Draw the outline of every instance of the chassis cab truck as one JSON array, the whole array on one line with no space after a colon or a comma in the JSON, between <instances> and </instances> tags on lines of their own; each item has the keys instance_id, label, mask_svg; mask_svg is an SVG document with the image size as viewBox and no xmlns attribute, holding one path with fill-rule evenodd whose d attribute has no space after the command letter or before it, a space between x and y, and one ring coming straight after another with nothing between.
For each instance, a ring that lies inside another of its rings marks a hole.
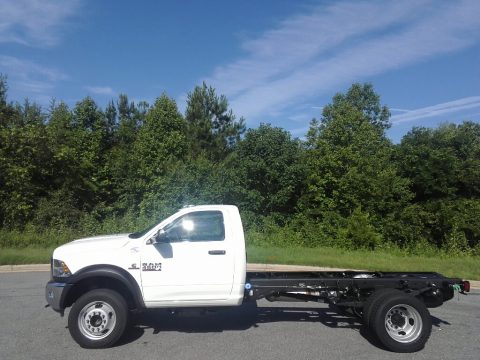
<instances>
[{"instance_id":1,"label":"chassis cab truck","mask_svg":"<svg viewBox=\"0 0 480 360\"><path fill-rule=\"evenodd\" d=\"M46 299L50 307L62 315L67 307L71 307L68 317L68 327L72 337L80 346L88 348L102 348L114 345L126 330L131 312L157 308L172 309L198 307L203 308L233 306L263 298L272 301L303 301L326 302L341 308L351 308L380 341L390 350L398 352L413 352L422 349L430 335L432 325L428 308L439 306L453 297L455 289L463 293L470 290L470 282L445 277L437 273L375 272L247 272L244 234L238 207L227 205L204 205L184 208L152 227L141 232L79 239L56 248L53 253L51 263L51 279L46 286Z\"/></svg>"}]
</instances>

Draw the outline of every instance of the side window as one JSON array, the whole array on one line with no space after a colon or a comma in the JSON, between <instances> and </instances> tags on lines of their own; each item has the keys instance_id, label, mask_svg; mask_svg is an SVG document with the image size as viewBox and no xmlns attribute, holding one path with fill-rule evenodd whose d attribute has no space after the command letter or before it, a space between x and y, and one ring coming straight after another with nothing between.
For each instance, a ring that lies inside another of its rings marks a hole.
<instances>
[{"instance_id":1,"label":"side window","mask_svg":"<svg viewBox=\"0 0 480 360\"><path fill-rule=\"evenodd\" d=\"M165 227L165 234L170 242L182 241L223 241L225 238L225 232L223 215L221 211L200 211L187 214L177 219Z\"/></svg>"}]
</instances>

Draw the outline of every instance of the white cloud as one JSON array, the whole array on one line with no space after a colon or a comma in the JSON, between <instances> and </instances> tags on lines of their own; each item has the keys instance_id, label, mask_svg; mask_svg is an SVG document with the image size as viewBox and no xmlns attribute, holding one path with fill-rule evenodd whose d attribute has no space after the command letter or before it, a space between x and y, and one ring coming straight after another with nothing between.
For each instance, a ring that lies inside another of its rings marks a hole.
<instances>
[{"instance_id":1,"label":"white cloud","mask_svg":"<svg viewBox=\"0 0 480 360\"><path fill-rule=\"evenodd\" d=\"M429 118L449 114L456 113L463 110L467 109L476 108L480 107L480 96L472 96L431 106L426 107L408 111L402 114L392 116L391 119L393 125L417 120L425 118Z\"/></svg>"},{"instance_id":2,"label":"white cloud","mask_svg":"<svg viewBox=\"0 0 480 360\"><path fill-rule=\"evenodd\" d=\"M10 56L0 55L0 66L8 70L7 73L16 73L16 76L22 79L27 79L33 76L38 76L48 81L54 81L63 80L68 77L62 72L55 69L49 67L45 67L34 62L29 60L25 60Z\"/></svg>"},{"instance_id":3,"label":"white cloud","mask_svg":"<svg viewBox=\"0 0 480 360\"><path fill-rule=\"evenodd\" d=\"M107 86L86 86L85 88L87 91L96 95L113 95L116 93L115 92L111 87Z\"/></svg>"},{"instance_id":4,"label":"white cloud","mask_svg":"<svg viewBox=\"0 0 480 360\"><path fill-rule=\"evenodd\" d=\"M473 113L469 113L463 116L464 119L469 120L473 120L472 117L474 117L475 115L475 117L480 115L480 112L477 112Z\"/></svg>"},{"instance_id":5,"label":"white cloud","mask_svg":"<svg viewBox=\"0 0 480 360\"><path fill-rule=\"evenodd\" d=\"M312 117L310 114L304 113L299 113L301 114L297 114L289 116L288 119L294 122L298 122L303 123L312 119Z\"/></svg>"},{"instance_id":6,"label":"white cloud","mask_svg":"<svg viewBox=\"0 0 480 360\"><path fill-rule=\"evenodd\" d=\"M403 112L401 113L412 111L408 109L396 108L390 108L388 109L392 112Z\"/></svg>"},{"instance_id":7,"label":"white cloud","mask_svg":"<svg viewBox=\"0 0 480 360\"><path fill-rule=\"evenodd\" d=\"M51 46L55 45L60 41L62 29L65 25L79 9L80 4L80 0L2 0L0 8L0 42L12 42L35 47Z\"/></svg>"},{"instance_id":8,"label":"white cloud","mask_svg":"<svg viewBox=\"0 0 480 360\"><path fill-rule=\"evenodd\" d=\"M8 83L11 84L12 89L18 90L24 93L33 93L37 99L39 94L47 96L49 91L51 91L58 82L68 79L68 76L61 71L50 67L46 67L29 60L25 60L10 56L0 55L0 73L8 74Z\"/></svg>"},{"instance_id":9,"label":"white cloud","mask_svg":"<svg viewBox=\"0 0 480 360\"><path fill-rule=\"evenodd\" d=\"M403 1L399 2L357 2L335 3L329 6L322 5L312 8L308 14L297 15L285 20L274 29L266 32L257 38L243 43L243 47L247 52L246 56L216 69L206 81L228 97L235 112L251 121L261 119L294 104L330 91L343 85L411 64L445 53L461 50L477 42L480 28L480 1L447 2L443 3L428 1Z\"/></svg>"},{"instance_id":10,"label":"white cloud","mask_svg":"<svg viewBox=\"0 0 480 360\"><path fill-rule=\"evenodd\" d=\"M231 95L235 95L262 83L267 80L281 76L305 64L323 52L329 51L360 34L371 32L405 19L411 17L414 9L413 2L405 6L356 2L350 3L337 4L328 7L320 6L315 8L307 15L300 14L285 20L276 28L268 31L256 39L246 41L242 46L249 54L245 57L225 66L217 68L209 82L219 83L220 90ZM362 18L355 21L351 21L359 14L363 14Z\"/></svg>"}]
</instances>

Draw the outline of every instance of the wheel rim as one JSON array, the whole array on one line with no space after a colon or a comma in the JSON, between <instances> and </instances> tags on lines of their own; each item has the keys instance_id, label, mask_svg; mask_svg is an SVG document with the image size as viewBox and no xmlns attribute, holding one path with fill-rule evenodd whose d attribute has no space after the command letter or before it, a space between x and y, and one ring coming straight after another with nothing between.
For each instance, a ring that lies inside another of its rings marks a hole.
<instances>
[{"instance_id":1,"label":"wheel rim","mask_svg":"<svg viewBox=\"0 0 480 360\"><path fill-rule=\"evenodd\" d=\"M409 305L403 304L393 306L386 314L385 319L385 325L388 335L397 342L408 343L415 341L420 336L423 325L422 319L420 314L416 309Z\"/></svg>"},{"instance_id":2,"label":"wheel rim","mask_svg":"<svg viewBox=\"0 0 480 360\"><path fill-rule=\"evenodd\" d=\"M90 340L100 340L106 337L114 330L116 322L116 315L115 311L111 305L102 301L96 301L90 303L83 307L78 316L78 326L82 334Z\"/></svg>"}]
</instances>

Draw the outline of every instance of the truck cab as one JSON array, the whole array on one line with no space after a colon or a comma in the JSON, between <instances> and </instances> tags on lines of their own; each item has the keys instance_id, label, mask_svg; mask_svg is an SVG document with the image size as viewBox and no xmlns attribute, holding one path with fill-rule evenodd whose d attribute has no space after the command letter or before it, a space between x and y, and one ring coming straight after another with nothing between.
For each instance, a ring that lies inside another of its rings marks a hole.
<instances>
[{"instance_id":1,"label":"truck cab","mask_svg":"<svg viewBox=\"0 0 480 360\"><path fill-rule=\"evenodd\" d=\"M137 288L140 306L145 308L191 306L221 306L241 304L244 294L246 267L245 245L242 224L238 210L235 206L221 205L187 207L148 229L138 233L103 236L81 239L66 244L55 249L52 258L52 280L47 286L47 300L54 310L63 311L68 304L68 295L63 292L82 282L87 279L104 278L108 273L113 274L128 287Z\"/></svg>"}]
</instances>

